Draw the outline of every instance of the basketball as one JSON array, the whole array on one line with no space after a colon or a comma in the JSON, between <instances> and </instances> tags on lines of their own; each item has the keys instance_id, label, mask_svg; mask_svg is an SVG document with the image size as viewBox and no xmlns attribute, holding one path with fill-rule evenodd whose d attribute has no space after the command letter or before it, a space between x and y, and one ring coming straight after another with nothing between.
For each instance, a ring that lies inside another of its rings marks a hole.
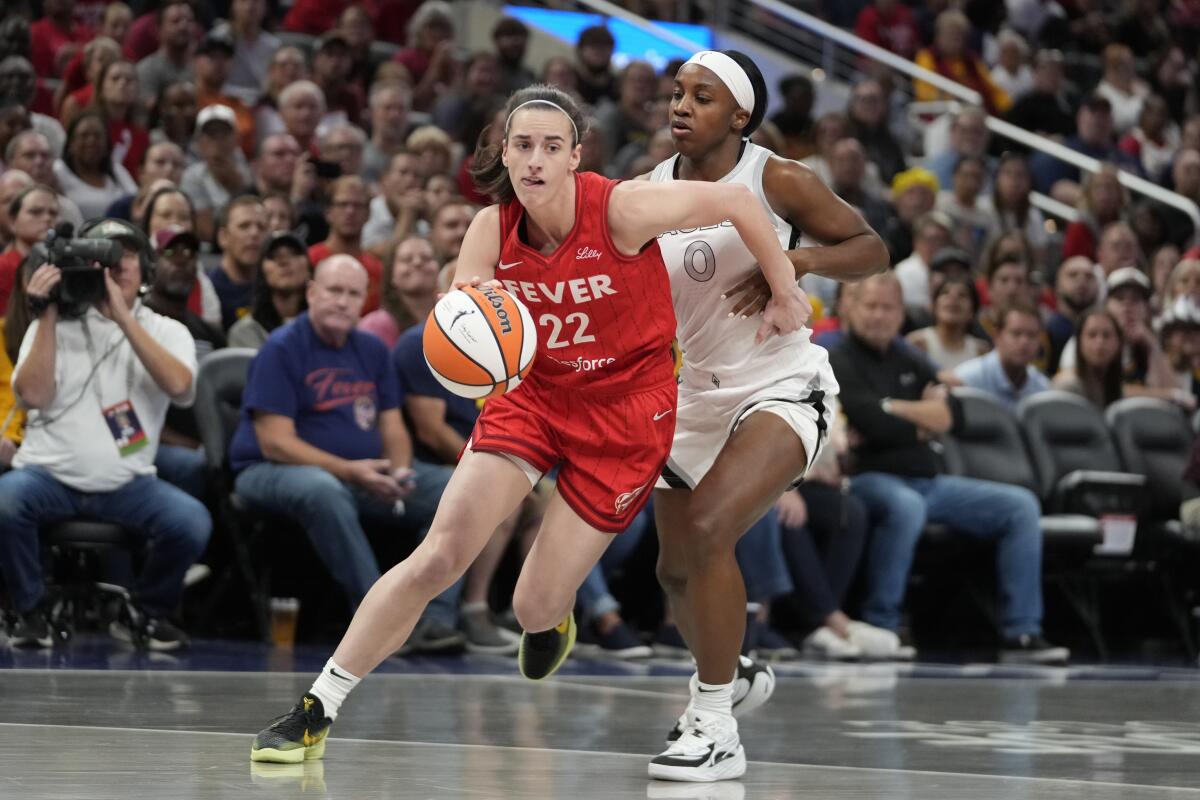
<instances>
[{"instance_id":1,"label":"basketball","mask_svg":"<svg viewBox=\"0 0 1200 800\"><path fill-rule=\"evenodd\" d=\"M450 392L466 398L477 399L501 395L517 387L530 372L536 351L536 329L529 311L523 304L503 289L482 286L450 291L438 302L430 314L423 333L424 356L434 376Z\"/></svg>"}]
</instances>

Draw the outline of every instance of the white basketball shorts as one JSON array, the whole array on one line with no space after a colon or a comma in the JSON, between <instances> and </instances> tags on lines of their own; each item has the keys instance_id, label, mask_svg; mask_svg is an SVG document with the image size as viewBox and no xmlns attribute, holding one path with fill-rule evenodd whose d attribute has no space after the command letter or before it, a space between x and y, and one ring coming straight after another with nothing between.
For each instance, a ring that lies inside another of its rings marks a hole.
<instances>
[{"instance_id":1,"label":"white basketball shorts","mask_svg":"<svg viewBox=\"0 0 1200 800\"><path fill-rule=\"evenodd\" d=\"M830 422L826 392L812 376L781 379L766 385L706 388L698 389L680 386L675 433L667 465L656 483L656 488L694 488L711 468L724 444L742 422L752 414L760 412L772 413L784 420L803 444L808 459L804 472L815 463L826 440ZM805 477L802 473L796 476L797 483Z\"/></svg>"}]
</instances>

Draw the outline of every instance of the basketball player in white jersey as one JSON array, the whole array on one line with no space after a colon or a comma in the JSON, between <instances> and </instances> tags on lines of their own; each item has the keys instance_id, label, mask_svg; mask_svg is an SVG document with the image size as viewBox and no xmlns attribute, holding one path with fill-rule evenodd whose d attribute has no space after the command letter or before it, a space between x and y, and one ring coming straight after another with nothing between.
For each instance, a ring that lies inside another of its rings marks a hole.
<instances>
[{"instance_id":1,"label":"basketball player in white jersey","mask_svg":"<svg viewBox=\"0 0 1200 800\"><path fill-rule=\"evenodd\" d=\"M745 590L735 555L736 542L817 459L828 424L828 403L839 391L825 350L809 342L809 329L757 343L759 299L741 302L750 310L733 316L733 293L761 294L749 277L759 268L730 223L713 226L665 233L657 238L669 272L683 358L675 434L670 457L654 499L660 546L658 576L668 596L674 618L698 665L689 706L668 738L668 749L649 764L651 778L707 782L739 777L746 769L733 712L735 685L745 705L762 703L774 680L739 654L745 627ZM750 188L766 209L799 277L812 272L839 280L858 280L888 268L888 251L857 211L833 194L809 168L751 143L748 138L764 117L768 99L764 80L750 59L737 51L704 51L693 56L677 73L670 111L671 132L678 154L658 165L647 178L652 181L693 180L742 183ZM854 635L894 637L892 633L863 626ZM802 234L822 247L797 248Z\"/></svg>"}]
</instances>

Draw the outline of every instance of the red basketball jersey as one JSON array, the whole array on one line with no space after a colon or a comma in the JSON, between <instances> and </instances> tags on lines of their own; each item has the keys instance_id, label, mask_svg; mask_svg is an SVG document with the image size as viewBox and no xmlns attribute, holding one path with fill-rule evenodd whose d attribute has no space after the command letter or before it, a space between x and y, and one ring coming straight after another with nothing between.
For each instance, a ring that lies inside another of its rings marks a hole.
<instances>
[{"instance_id":1,"label":"red basketball jersey","mask_svg":"<svg viewBox=\"0 0 1200 800\"><path fill-rule=\"evenodd\" d=\"M500 206L501 249L495 277L529 308L538 330L538 356L531 376L563 387L616 392L649 389L674 380L671 346L676 326L668 275L657 242L652 240L640 253L630 258L619 253L613 243L608 226L608 202L617 183L592 172L576 173L575 225L553 254L544 255L521 241L520 233L524 209L516 199Z\"/></svg>"}]
</instances>

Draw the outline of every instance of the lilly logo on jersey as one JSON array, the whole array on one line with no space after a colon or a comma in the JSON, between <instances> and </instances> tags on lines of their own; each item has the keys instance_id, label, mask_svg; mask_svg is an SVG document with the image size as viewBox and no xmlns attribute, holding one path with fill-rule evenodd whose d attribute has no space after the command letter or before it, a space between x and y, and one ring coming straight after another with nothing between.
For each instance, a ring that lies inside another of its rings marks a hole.
<instances>
[{"instance_id":1,"label":"lilly logo on jersey","mask_svg":"<svg viewBox=\"0 0 1200 800\"><path fill-rule=\"evenodd\" d=\"M602 255L600 251L594 249L588 246L578 248L576 255L576 260L599 259Z\"/></svg>"},{"instance_id":2,"label":"lilly logo on jersey","mask_svg":"<svg viewBox=\"0 0 1200 800\"><path fill-rule=\"evenodd\" d=\"M504 298L497 293L494 288L489 287L485 287L480 290L483 295L491 304L501 325L501 334L511 333L512 327L508 312L505 307L505 303Z\"/></svg>"},{"instance_id":3,"label":"lilly logo on jersey","mask_svg":"<svg viewBox=\"0 0 1200 800\"><path fill-rule=\"evenodd\" d=\"M616 498L614 504L617 515L622 514L629 508L645 489L647 485L643 485L630 492L623 493Z\"/></svg>"}]
</instances>

